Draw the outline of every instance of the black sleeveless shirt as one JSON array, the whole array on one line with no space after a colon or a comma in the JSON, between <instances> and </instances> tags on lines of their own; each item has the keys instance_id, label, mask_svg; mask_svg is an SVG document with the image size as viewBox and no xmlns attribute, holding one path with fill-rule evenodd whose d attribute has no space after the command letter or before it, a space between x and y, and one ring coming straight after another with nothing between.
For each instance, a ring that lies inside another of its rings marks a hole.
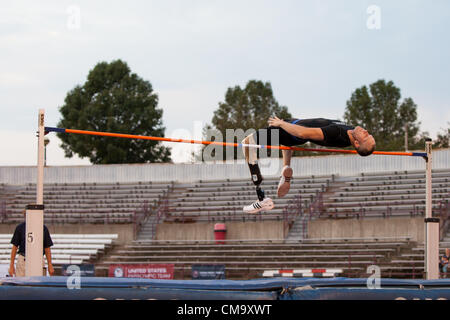
<instances>
[{"instance_id":1,"label":"black sleeveless shirt","mask_svg":"<svg viewBox=\"0 0 450 320\"><path fill-rule=\"evenodd\" d=\"M341 121L337 120L332 120L320 118L316 118L312 119L291 119L287 121L290 123L306 127L315 128L321 128L324 136L324 141L302 139L295 137L293 138L298 140L300 145L308 141L313 143L319 145L327 147L347 147L351 145L351 142L347 132L348 130L352 130L355 128Z\"/></svg>"}]
</instances>

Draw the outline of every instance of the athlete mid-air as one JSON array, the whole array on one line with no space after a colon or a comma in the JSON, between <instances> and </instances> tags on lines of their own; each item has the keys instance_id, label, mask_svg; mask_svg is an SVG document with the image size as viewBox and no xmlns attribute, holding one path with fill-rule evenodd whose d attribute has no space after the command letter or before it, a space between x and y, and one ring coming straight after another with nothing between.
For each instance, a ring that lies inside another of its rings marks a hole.
<instances>
[{"instance_id":1,"label":"athlete mid-air","mask_svg":"<svg viewBox=\"0 0 450 320\"><path fill-rule=\"evenodd\" d=\"M285 121L274 116L268 119L269 128L261 129L248 136L242 141L244 154L250 169L252 180L256 187L256 192L259 200L252 204L244 207L243 211L247 213L255 213L270 210L275 206L271 198L266 197L260 186L263 180L258 164L258 160L257 149L246 146L244 144L259 144L272 145L295 146L310 142L321 146L343 148L350 146L354 147L359 155L366 156L372 154L375 149L375 139L366 130L359 126L356 127L350 126L340 121L320 118L308 119L292 119ZM293 172L290 163L293 150L282 150L283 160L283 167L281 171L281 176L277 191L278 197L283 197L288 193Z\"/></svg>"}]
</instances>

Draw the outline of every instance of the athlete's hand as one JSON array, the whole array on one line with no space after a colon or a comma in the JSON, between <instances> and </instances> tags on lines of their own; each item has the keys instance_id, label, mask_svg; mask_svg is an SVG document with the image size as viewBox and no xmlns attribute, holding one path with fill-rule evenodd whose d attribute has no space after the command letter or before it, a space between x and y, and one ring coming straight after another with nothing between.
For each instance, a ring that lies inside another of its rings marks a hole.
<instances>
[{"instance_id":1,"label":"athlete's hand","mask_svg":"<svg viewBox=\"0 0 450 320\"><path fill-rule=\"evenodd\" d=\"M15 274L15 270L14 265L11 265L8 271L9 274L12 278Z\"/></svg>"},{"instance_id":2,"label":"athlete's hand","mask_svg":"<svg viewBox=\"0 0 450 320\"><path fill-rule=\"evenodd\" d=\"M54 274L54 269L52 264L48 264L48 272L50 276L53 276Z\"/></svg>"},{"instance_id":3,"label":"athlete's hand","mask_svg":"<svg viewBox=\"0 0 450 320\"><path fill-rule=\"evenodd\" d=\"M272 117L270 117L268 121L269 126L280 127L281 127L281 126L284 122L283 120L278 118L279 117L274 116Z\"/></svg>"}]
</instances>

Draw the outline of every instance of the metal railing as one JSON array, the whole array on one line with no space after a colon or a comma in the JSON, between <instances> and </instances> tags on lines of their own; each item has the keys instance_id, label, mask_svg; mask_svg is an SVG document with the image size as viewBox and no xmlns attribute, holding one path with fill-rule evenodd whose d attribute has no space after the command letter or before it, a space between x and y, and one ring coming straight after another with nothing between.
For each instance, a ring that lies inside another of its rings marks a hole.
<instances>
[{"instance_id":1,"label":"metal railing","mask_svg":"<svg viewBox=\"0 0 450 320\"><path fill-rule=\"evenodd\" d=\"M160 204L155 214L156 220L153 221L151 227L152 227L152 231L153 239L155 239L157 234L157 229L160 224L160 223L164 221L168 211L168 201L167 196Z\"/></svg>"},{"instance_id":2,"label":"metal railing","mask_svg":"<svg viewBox=\"0 0 450 320\"><path fill-rule=\"evenodd\" d=\"M283 209L283 236L285 239L288 235L290 230L299 216L303 214L302 197L301 193L299 192L293 199L289 201L287 206Z\"/></svg>"},{"instance_id":3,"label":"metal railing","mask_svg":"<svg viewBox=\"0 0 450 320\"><path fill-rule=\"evenodd\" d=\"M148 216L151 211L149 207L147 199L146 201L145 199L143 204L139 209L135 210L133 217L133 223L134 239L136 239L137 234L138 234L142 226L142 224Z\"/></svg>"},{"instance_id":4,"label":"metal railing","mask_svg":"<svg viewBox=\"0 0 450 320\"><path fill-rule=\"evenodd\" d=\"M449 204L450 198L450 194L449 194L447 199L443 199L439 201L439 205L438 214L441 221L440 222L440 240L442 240L447 232L450 226L450 202Z\"/></svg>"},{"instance_id":5,"label":"metal railing","mask_svg":"<svg viewBox=\"0 0 450 320\"><path fill-rule=\"evenodd\" d=\"M323 199L323 195L325 191L320 191L322 192L319 192L311 203L308 209L309 211L309 220L316 218L321 217L325 210L324 202Z\"/></svg>"},{"instance_id":6,"label":"metal railing","mask_svg":"<svg viewBox=\"0 0 450 320\"><path fill-rule=\"evenodd\" d=\"M158 198L158 201L155 207L156 209L152 210L145 215L139 222L135 228L135 233L134 238L136 239L138 234L140 231L144 223L150 223L152 234L152 238L154 239L156 235L158 226L161 222L165 220L168 212L168 197L172 192L174 188L173 182L168 188L168 189L163 192L163 195Z\"/></svg>"},{"instance_id":7,"label":"metal railing","mask_svg":"<svg viewBox=\"0 0 450 320\"><path fill-rule=\"evenodd\" d=\"M5 222L7 217L6 206L6 201L4 200L0 200L0 219L1 223L3 223Z\"/></svg>"}]
</instances>

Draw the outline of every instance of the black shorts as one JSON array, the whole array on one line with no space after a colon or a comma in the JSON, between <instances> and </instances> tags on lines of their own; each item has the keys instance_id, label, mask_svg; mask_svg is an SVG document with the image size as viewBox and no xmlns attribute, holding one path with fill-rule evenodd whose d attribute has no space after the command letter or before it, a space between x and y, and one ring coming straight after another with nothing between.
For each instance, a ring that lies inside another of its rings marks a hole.
<instances>
[{"instance_id":1,"label":"black shorts","mask_svg":"<svg viewBox=\"0 0 450 320\"><path fill-rule=\"evenodd\" d=\"M269 128L260 129L256 131L254 135L256 144L276 146L280 145L287 146L292 146L301 145L309 141L304 139L293 136L283 129L279 127L267 127Z\"/></svg>"}]
</instances>

